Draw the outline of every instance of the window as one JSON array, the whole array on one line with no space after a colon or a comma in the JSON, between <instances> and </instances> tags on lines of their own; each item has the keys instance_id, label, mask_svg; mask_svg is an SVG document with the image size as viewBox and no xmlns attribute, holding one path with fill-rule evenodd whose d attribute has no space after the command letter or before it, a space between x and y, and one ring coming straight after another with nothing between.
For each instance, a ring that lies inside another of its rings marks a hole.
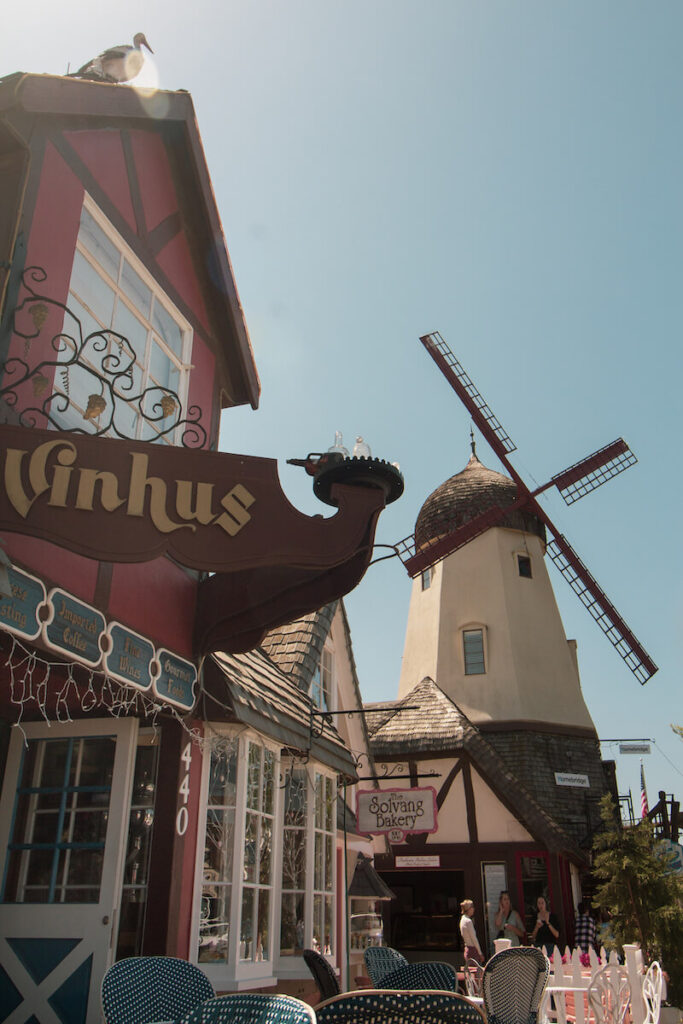
<instances>
[{"instance_id":1,"label":"window","mask_svg":"<svg viewBox=\"0 0 683 1024\"><path fill-rule=\"evenodd\" d=\"M301 766L291 766L286 774L285 791L280 942L280 957L300 956L305 948L312 948L330 957L335 955L334 901L335 885L334 869L335 865L334 852L336 825L336 780L318 771L311 771Z\"/></svg>"},{"instance_id":2,"label":"window","mask_svg":"<svg viewBox=\"0 0 683 1024\"><path fill-rule=\"evenodd\" d=\"M430 588L434 576L435 568L434 566L430 566L425 570L421 574L421 586L422 592Z\"/></svg>"},{"instance_id":3,"label":"window","mask_svg":"<svg viewBox=\"0 0 683 1024\"><path fill-rule=\"evenodd\" d=\"M239 966L273 960L273 947L271 928L274 861L273 850L276 803L276 754L260 742L244 737L220 737L213 742L209 770L199 929L199 962L229 964L231 976L235 976Z\"/></svg>"},{"instance_id":4,"label":"window","mask_svg":"<svg viewBox=\"0 0 683 1024\"><path fill-rule=\"evenodd\" d=\"M133 780L131 806L129 817L127 846L122 891L116 959L141 955L147 902L151 848L154 818L154 807L157 777L158 749L153 732L139 733Z\"/></svg>"},{"instance_id":5,"label":"window","mask_svg":"<svg viewBox=\"0 0 683 1024\"><path fill-rule=\"evenodd\" d=\"M531 558L526 555L519 555L518 553L517 558L519 577L532 578L532 573Z\"/></svg>"},{"instance_id":6,"label":"window","mask_svg":"<svg viewBox=\"0 0 683 1024\"><path fill-rule=\"evenodd\" d=\"M84 338L110 328L127 339L127 345L116 335L100 334L84 346L80 360L109 380L115 380L115 416L108 390L85 368L67 365L56 371L55 391L68 396L71 404L67 410L59 410L57 401L53 402L52 413L64 428L83 427L87 421L113 435L112 422L125 437L174 443L173 431L163 435L179 411L165 389L175 392L182 404L186 399L192 338L190 326L90 199L86 197L82 210L67 303L70 311L80 320ZM79 341L77 325L67 313L63 333ZM73 355L73 345L65 340L61 360L65 365Z\"/></svg>"},{"instance_id":7,"label":"window","mask_svg":"<svg viewBox=\"0 0 683 1024\"><path fill-rule=\"evenodd\" d=\"M255 961L272 960L270 925L271 896L273 887L273 823L274 801L274 771L275 757L273 752L254 742L248 742L246 816L244 834L244 860L239 953L240 961Z\"/></svg>"},{"instance_id":8,"label":"window","mask_svg":"<svg viewBox=\"0 0 683 1024\"><path fill-rule=\"evenodd\" d=\"M326 645L323 650L312 679L309 693L312 701L320 710L330 710L332 706L333 668L334 661L332 648Z\"/></svg>"},{"instance_id":9,"label":"window","mask_svg":"<svg viewBox=\"0 0 683 1024\"><path fill-rule=\"evenodd\" d=\"M483 633L483 629L468 629L463 631L463 642L465 674L485 674L484 642Z\"/></svg>"}]
</instances>

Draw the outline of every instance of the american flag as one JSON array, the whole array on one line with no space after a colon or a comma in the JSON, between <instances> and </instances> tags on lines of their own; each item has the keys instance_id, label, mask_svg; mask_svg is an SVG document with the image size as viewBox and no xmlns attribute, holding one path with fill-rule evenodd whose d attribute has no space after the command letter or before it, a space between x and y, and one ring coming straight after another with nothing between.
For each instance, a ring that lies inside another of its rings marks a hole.
<instances>
[{"instance_id":1,"label":"american flag","mask_svg":"<svg viewBox=\"0 0 683 1024\"><path fill-rule=\"evenodd\" d=\"M643 764L641 760L640 769L641 791L641 820L647 817L649 809L645 780Z\"/></svg>"}]
</instances>

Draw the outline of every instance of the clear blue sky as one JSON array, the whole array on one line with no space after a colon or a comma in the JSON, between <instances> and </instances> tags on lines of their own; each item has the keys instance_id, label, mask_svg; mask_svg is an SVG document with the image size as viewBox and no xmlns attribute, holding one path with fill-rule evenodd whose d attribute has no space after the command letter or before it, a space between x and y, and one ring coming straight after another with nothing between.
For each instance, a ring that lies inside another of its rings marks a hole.
<instances>
[{"instance_id":1,"label":"clear blue sky","mask_svg":"<svg viewBox=\"0 0 683 1024\"><path fill-rule=\"evenodd\" d=\"M440 329L519 448L513 462L528 480L541 481L621 434L640 459L638 465L570 509L552 495L546 507L656 661L661 671L642 689L563 581L550 569L568 635L577 639L584 692L601 737L653 737L658 744L644 763L651 804L659 788L683 794L683 746L668 726L683 719L680 672L682 650L680 393L683 304L683 138L681 133L683 8L680 1L524 0L520 3L468 0L232 0L224 4L121 1L95 10L83 0L68 0L57 5L14 4L0 39L0 74L21 71L62 73L143 29L151 43L160 87L191 91L263 386L262 408L224 414L222 448L277 458L285 491L303 511L318 512L304 471L285 466L285 459L329 447L338 428L349 442L361 432L377 455L400 462L406 478L406 495L381 517L377 540L391 543L410 533L423 498L467 460L469 421L416 339L424 332ZM367 700L396 695L410 584L396 560L372 567L347 602L362 691ZM618 759L620 788L638 793L638 758ZM481 460L499 468L482 443Z\"/></svg>"}]
</instances>

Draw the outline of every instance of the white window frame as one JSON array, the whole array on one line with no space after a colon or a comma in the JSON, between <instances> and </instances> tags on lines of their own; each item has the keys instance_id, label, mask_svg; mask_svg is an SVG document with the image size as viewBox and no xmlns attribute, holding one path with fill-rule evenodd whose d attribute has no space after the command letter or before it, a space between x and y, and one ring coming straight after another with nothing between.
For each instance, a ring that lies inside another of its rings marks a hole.
<instances>
[{"instance_id":1,"label":"white window frame","mask_svg":"<svg viewBox=\"0 0 683 1024\"><path fill-rule=\"evenodd\" d=\"M232 870L228 957L221 961L199 961L200 918L203 883L203 872L211 759L211 745L208 741L203 752L202 776L200 802L201 811L198 832L191 938L190 958L201 967L217 990L238 990L260 985L274 984L279 952L279 941L282 835L282 799L278 782L280 775L280 746L252 730L231 729L212 724L209 731L217 739L231 739L237 742L237 762L234 841ZM271 854L272 878L268 925L271 938L271 954L268 960L240 960L240 926L244 877L244 846L247 805L248 743L253 743L270 751L274 756L273 840Z\"/></svg>"},{"instance_id":2,"label":"white window frame","mask_svg":"<svg viewBox=\"0 0 683 1024\"><path fill-rule=\"evenodd\" d=\"M462 663L463 674L466 676L480 676L488 674L489 668L489 661L487 628L484 624L477 622L464 624L460 629L460 648ZM465 650L465 635L471 632L480 632L482 640L482 649L484 664L483 672L468 672Z\"/></svg>"},{"instance_id":3,"label":"white window frame","mask_svg":"<svg viewBox=\"0 0 683 1024\"><path fill-rule=\"evenodd\" d=\"M343 959L343 951L336 948L337 942L337 854L336 850L338 787L337 774L319 763L313 762L303 765L295 760L283 760L281 765L282 779L281 783L284 787L287 771L304 768L307 776L306 843L304 906L304 937L303 948L314 948L314 908L316 894L329 897L332 909L332 921L330 930L333 937L333 952L325 954L323 947L319 950L328 960L333 967L340 965ZM331 780L335 788L332 828L329 833L332 843L332 890L319 890L315 888L315 834L321 830L316 827L315 812L316 781L318 776L322 777L324 786L327 780ZM303 956L280 956L280 914L282 890L282 871L280 871L278 890L281 899L278 908L278 933L277 974L281 977L302 977ZM281 832L284 833L284 800L282 806Z\"/></svg>"},{"instance_id":4,"label":"white window frame","mask_svg":"<svg viewBox=\"0 0 683 1024\"><path fill-rule=\"evenodd\" d=\"M187 408L193 339L193 330L191 325L145 266L99 208L89 194L84 193L83 207L92 217L108 239L151 291L155 302L159 303L176 323L182 334L182 347L180 356L170 349L150 322L146 321L148 332L143 366L142 389L148 386L150 369L151 333L154 332L154 340L164 356L179 370L178 396L182 410ZM119 262L119 276L116 282L77 236L74 256L77 251L90 265L115 294L117 302L121 302L138 320L144 315L128 297L120 284L123 261ZM155 430L150 427L150 436L142 437L145 421L141 415L136 416L135 440L157 440L163 443L177 445L181 443L182 428L178 428L163 437L154 438ZM96 312L79 296L71 291L71 281L70 277L67 308L73 296L102 328L115 330L111 324L102 324ZM59 364L55 374L55 391L63 393ZM65 316L64 332L70 335L70 317ZM86 412L72 400L70 411ZM59 419L60 414L55 409L54 416ZM124 398L118 397L118 402L124 402Z\"/></svg>"}]
</instances>

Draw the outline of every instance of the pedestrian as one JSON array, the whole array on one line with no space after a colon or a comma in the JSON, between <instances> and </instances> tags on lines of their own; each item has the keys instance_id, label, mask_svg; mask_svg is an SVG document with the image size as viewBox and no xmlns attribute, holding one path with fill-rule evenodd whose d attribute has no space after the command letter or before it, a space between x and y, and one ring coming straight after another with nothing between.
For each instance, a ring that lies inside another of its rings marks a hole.
<instances>
[{"instance_id":1,"label":"pedestrian","mask_svg":"<svg viewBox=\"0 0 683 1024\"><path fill-rule=\"evenodd\" d=\"M574 940L576 948L580 948L582 952L587 953L596 948L596 926L595 921L590 912L590 900L583 899L578 905L574 928L575 936Z\"/></svg>"},{"instance_id":2,"label":"pedestrian","mask_svg":"<svg viewBox=\"0 0 683 1024\"><path fill-rule=\"evenodd\" d=\"M530 937L533 945L544 950L547 956L551 957L555 946L559 940L559 924L555 915L551 913L546 898L542 895L537 898L537 920Z\"/></svg>"},{"instance_id":3,"label":"pedestrian","mask_svg":"<svg viewBox=\"0 0 683 1024\"><path fill-rule=\"evenodd\" d=\"M495 925L498 930L497 938L508 938L513 946L519 946L525 934L524 925L519 914L512 906L509 891L502 890L499 897L499 908L495 918Z\"/></svg>"},{"instance_id":4,"label":"pedestrian","mask_svg":"<svg viewBox=\"0 0 683 1024\"><path fill-rule=\"evenodd\" d=\"M465 969L467 969L468 960L473 960L482 965L484 964L484 959L477 936L473 920L475 905L471 899L464 899L460 905L462 914L459 925L464 947Z\"/></svg>"}]
</instances>

